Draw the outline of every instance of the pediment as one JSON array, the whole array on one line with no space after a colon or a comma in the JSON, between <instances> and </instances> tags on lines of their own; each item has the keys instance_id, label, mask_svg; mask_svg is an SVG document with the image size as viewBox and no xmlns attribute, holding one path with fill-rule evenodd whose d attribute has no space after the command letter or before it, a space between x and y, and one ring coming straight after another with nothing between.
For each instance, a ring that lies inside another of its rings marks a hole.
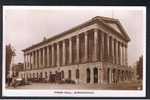
<instances>
[{"instance_id":1,"label":"pediment","mask_svg":"<svg viewBox=\"0 0 150 100\"><path fill-rule=\"evenodd\" d=\"M104 24L106 24L104 25L117 33L128 41L130 41L130 39L127 33L123 27L118 19L111 18L107 17L96 16L96 17L92 19L98 20Z\"/></svg>"},{"instance_id":2,"label":"pediment","mask_svg":"<svg viewBox=\"0 0 150 100\"><path fill-rule=\"evenodd\" d=\"M128 35L123 27L119 21L120 20L116 20L110 21L111 20L107 21L109 20L105 21L107 20L102 21L109 27L114 30L123 37L127 39L129 42L130 40L130 39Z\"/></svg>"}]
</instances>

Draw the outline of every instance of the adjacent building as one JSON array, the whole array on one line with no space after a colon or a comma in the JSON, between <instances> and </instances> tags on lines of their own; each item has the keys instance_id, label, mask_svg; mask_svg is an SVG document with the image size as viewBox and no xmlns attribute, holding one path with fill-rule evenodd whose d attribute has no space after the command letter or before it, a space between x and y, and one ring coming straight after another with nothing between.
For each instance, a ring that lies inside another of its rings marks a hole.
<instances>
[{"instance_id":1,"label":"adjacent building","mask_svg":"<svg viewBox=\"0 0 150 100\"><path fill-rule=\"evenodd\" d=\"M19 64L14 64L12 67L12 76L14 76L18 77L20 71L21 71L25 70L23 69L24 65L23 63L17 63Z\"/></svg>"},{"instance_id":2,"label":"adjacent building","mask_svg":"<svg viewBox=\"0 0 150 100\"><path fill-rule=\"evenodd\" d=\"M15 55L15 51L14 48L10 45L12 44L8 44L7 46L6 44L6 70L5 77L6 75L6 80L10 77L12 77L12 67L14 63L13 60L14 62L14 58L16 54Z\"/></svg>"},{"instance_id":3,"label":"adjacent building","mask_svg":"<svg viewBox=\"0 0 150 100\"><path fill-rule=\"evenodd\" d=\"M136 70L137 80L143 80L143 56L139 57L139 60L137 61Z\"/></svg>"},{"instance_id":4,"label":"adjacent building","mask_svg":"<svg viewBox=\"0 0 150 100\"><path fill-rule=\"evenodd\" d=\"M50 38L46 39L23 50L24 54L24 70L19 73L20 77L27 79L35 80L46 80L50 82L57 82L62 80L66 80L66 79L75 81L75 83L82 84L90 84L97 83L101 84L110 83L108 84L121 82L128 81L132 80L132 75L133 71L128 65L128 54L127 56L128 42L131 40L118 19L111 18L105 17L97 16L87 21L60 34Z\"/></svg>"}]
</instances>

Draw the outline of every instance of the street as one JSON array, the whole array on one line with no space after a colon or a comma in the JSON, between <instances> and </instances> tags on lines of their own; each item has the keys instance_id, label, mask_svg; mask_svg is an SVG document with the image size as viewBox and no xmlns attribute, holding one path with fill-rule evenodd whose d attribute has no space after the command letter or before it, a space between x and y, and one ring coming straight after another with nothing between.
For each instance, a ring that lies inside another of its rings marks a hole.
<instances>
[{"instance_id":1,"label":"street","mask_svg":"<svg viewBox=\"0 0 150 100\"><path fill-rule=\"evenodd\" d=\"M54 83L56 84L52 83L31 83L30 85L18 86L15 88L11 87L7 87L7 89L31 89L35 90L36 88L36 90L43 89L41 90L50 89L70 89L85 90L139 90L143 89L140 87L142 87L141 82L126 82L126 83L110 84L104 84L106 85L98 84L79 84L81 85L75 84L58 84Z\"/></svg>"}]
</instances>

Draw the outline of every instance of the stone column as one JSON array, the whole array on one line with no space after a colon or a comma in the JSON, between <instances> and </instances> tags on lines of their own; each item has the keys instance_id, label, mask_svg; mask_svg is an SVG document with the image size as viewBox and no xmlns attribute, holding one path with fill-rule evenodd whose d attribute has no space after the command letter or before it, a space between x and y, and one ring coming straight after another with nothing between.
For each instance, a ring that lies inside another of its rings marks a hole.
<instances>
[{"instance_id":1,"label":"stone column","mask_svg":"<svg viewBox=\"0 0 150 100\"><path fill-rule=\"evenodd\" d=\"M120 43L120 65L122 65L122 43Z\"/></svg>"},{"instance_id":2,"label":"stone column","mask_svg":"<svg viewBox=\"0 0 150 100\"><path fill-rule=\"evenodd\" d=\"M107 60L109 63L110 59L110 57L109 54L110 56L109 51L110 51L109 44L109 35L107 35Z\"/></svg>"},{"instance_id":3,"label":"stone column","mask_svg":"<svg viewBox=\"0 0 150 100\"><path fill-rule=\"evenodd\" d=\"M124 47L124 60L126 66L126 44Z\"/></svg>"},{"instance_id":4,"label":"stone column","mask_svg":"<svg viewBox=\"0 0 150 100\"><path fill-rule=\"evenodd\" d=\"M30 69L30 53L28 53L28 69Z\"/></svg>"},{"instance_id":5,"label":"stone column","mask_svg":"<svg viewBox=\"0 0 150 100\"><path fill-rule=\"evenodd\" d=\"M76 57L76 62L79 63L79 35L77 35L76 38L76 50L77 54L76 52L77 56L76 54L77 59Z\"/></svg>"},{"instance_id":6,"label":"stone column","mask_svg":"<svg viewBox=\"0 0 150 100\"><path fill-rule=\"evenodd\" d=\"M66 49L65 40L61 43L63 43L63 65L67 64L66 63Z\"/></svg>"},{"instance_id":7,"label":"stone column","mask_svg":"<svg viewBox=\"0 0 150 100\"><path fill-rule=\"evenodd\" d=\"M101 84L102 82L102 73L101 64L99 69L98 67L98 83Z\"/></svg>"},{"instance_id":8,"label":"stone column","mask_svg":"<svg viewBox=\"0 0 150 100\"><path fill-rule=\"evenodd\" d=\"M126 65L126 60L125 62L126 58L125 49L125 45L123 46L124 48L124 65Z\"/></svg>"},{"instance_id":9,"label":"stone column","mask_svg":"<svg viewBox=\"0 0 150 100\"><path fill-rule=\"evenodd\" d=\"M109 70L109 84L113 83L112 82L112 72L110 68Z\"/></svg>"},{"instance_id":10,"label":"stone column","mask_svg":"<svg viewBox=\"0 0 150 100\"><path fill-rule=\"evenodd\" d=\"M128 58L127 51L127 45L125 48L125 63L127 67L128 63L128 61L127 63L128 59L127 56Z\"/></svg>"},{"instance_id":11,"label":"stone column","mask_svg":"<svg viewBox=\"0 0 150 100\"><path fill-rule=\"evenodd\" d=\"M122 64L124 67L124 48L122 43Z\"/></svg>"},{"instance_id":12,"label":"stone column","mask_svg":"<svg viewBox=\"0 0 150 100\"><path fill-rule=\"evenodd\" d=\"M104 61L104 33L101 33L101 43L102 41L101 46L101 61Z\"/></svg>"},{"instance_id":13,"label":"stone column","mask_svg":"<svg viewBox=\"0 0 150 100\"><path fill-rule=\"evenodd\" d=\"M97 55L98 57L97 53L98 47L97 49L98 39L98 29L94 29L94 57L93 57L95 62L96 60L97 62Z\"/></svg>"},{"instance_id":14,"label":"stone column","mask_svg":"<svg viewBox=\"0 0 150 100\"><path fill-rule=\"evenodd\" d=\"M112 63L114 64L115 63L114 52L114 39L112 37Z\"/></svg>"},{"instance_id":15,"label":"stone column","mask_svg":"<svg viewBox=\"0 0 150 100\"><path fill-rule=\"evenodd\" d=\"M55 44L57 45L57 66L60 66L60 61L59 50L60 52L59 47L59 43Z\"/></svg>"},{"instance_id":16,"label":"stone column","mask_svg":"<svg viewBox=\"0 0 150 100\"><path fill-rule=\"evenodd\" d=\"M41 68L41 50L39 48L39 68Z\"/></svg>"},{"instance_id":17,"label":"stone column","mask_svg":"<svg viewBox=\"0 0 150 100\"><path fill-rule=\"evenodd\" d=\"M26 54L24 52L24 72L26 69Z\"/></svg>"},{"instance_id":18,"label":"stone column","mask_svg":"<svg viewBox=\"0 0 150 100\"><path fill-rule=\"evenodd\" d=\"M49 46L47 46L47 67L51 66L50 65L50 64L49 61L50 63L49 58L50 58L49 51Z\"/></svg>"},{"instance_id":19,"label":"stone column","mask_svg":"<svg viewBox=\"0 0 150 100\"><path fill-rule=\"evenodd\" d=\"M124 67L124 47L122 43L122 64Z\"/></svg>"},{"instance_id":20,"label":"stone column","mask_svg":"<svg viewBox=\"0 0 150 100\"><path fill-rule=\"evenodd\" d=\"M38 70L38 51L36 49L36 67Z\"/></svg>"},{"instance_id":21,"label":"stone column","mask_svg":"<svg viewBox=\"0 0 150 100\"><path fill-rule=\"evenodd\" d=\"M85 52L84 50L85 54L84 53L85 56L85 62L89 61L88 60L88 33L86 32L84 33L85 39Z\"/></svg>"},{"instance_id":22,"label":"stone column","mask_svg":"<svg viewBox=\"0 0 150 100\"><path fill-rule=\"evenodd\" d=\"M33 70L35 66L34 63L34 52L31 52L32 56L32 62L31 60L32 66Z\"/></svg>"},{"instance_id":23,"label":"stone column","mask_svg":"<svg viewBox=\"0 0 150 100\"><path fill-rule=\"evenodd\" d=\"M116 39L116 64L119 64L118 53L118 41Z\"/></svg>"},{"instance_id":24,"label":"stone column","mask_svg":"<svg viewBox=\"0 0 150 100\"><path fill-rule=\"evenodd\" d=\"M35 70L37 67L37 55L36 51L34 51L35 53Z\"/></svg>"},{"instance_id":25,"label":"stone column","mask_svg":"<svg viewBox=\"0 0 150 100\"><path fill-rule=\"evenodd\" d=\"M34 52L35 51L31 52L31 64L33 70L35 68L34 59Z\"/></svg>"},{"instance_id":26,"label":"stone column","mask_svg":"<svg viewBox=\"0 0 150 100\"><path fill-rule=\"evenodd\" d=\"M28 53L28 69L30 69L30 53Z\"/></svg>"},{"instance_id":27,"label":"stone column","mask_svg":"<svg viewBox=\"0 0 150 100\"><path fill-rule=\"evenodd\" d=\"M43 69L45 66L45 46L43 49Z\"/></svg>"},{"instance_id":28,"label":"stone column","mask_svg":"<svg viewBox=\"0 0 150 100\"><path fill-rule=\"evenodd\" d=\"M26 57L27 63L27 67L26 65L27 69L26 67L27 71L29 69L29 65L28 56L28 52L27 55L27 59Z\"/></svg>"},{"instance_id":29,"label":"stone column","mask_svg":"<svg viewBox=\"0 0 150 100\"><path fill-rule=\"evenodd\" d=\"M29 55L29 69L31 69L31 57L32 57L30 52Z\"/></svg>"},{"instance_id":30,"label":"stone column","mask_svg":"<svg viewBox=\"0 0 150 100\"><path fill-rule=\"evenodd\" d=\"M54 66L54 59L55 61L54 56L54 44L51 45L52 51L52 66Z\"/></svg>"},{"instance_id":31,"label":"stone column","mask_svg":"<svg viewBox=\"0 0 150 100\"><path fill-rule=\"evenodd\" d=\"M94 84L94 72L92 68L90 70L90 84Z\"/></svg>"},{"instance_id":32,"label":"stone column","mask_svg":"<svg viewBox=\"0 0 150 100\"><path fill-rule=\"evenodd\" d=\"M121 55L120 50L121 52L120 46L120 42L118 40L118 62L120 66L121 62Z\"/></svg>"},{"instance_id":33,"label":"stone column","mask_svg":"<svg viewBox=\"0 0 150 100\"><path fill-rule=\"evenodd\" d=\"M72 64L72 40L73 39L69 38L69 63Z\"/></svg>"}]
</instances>

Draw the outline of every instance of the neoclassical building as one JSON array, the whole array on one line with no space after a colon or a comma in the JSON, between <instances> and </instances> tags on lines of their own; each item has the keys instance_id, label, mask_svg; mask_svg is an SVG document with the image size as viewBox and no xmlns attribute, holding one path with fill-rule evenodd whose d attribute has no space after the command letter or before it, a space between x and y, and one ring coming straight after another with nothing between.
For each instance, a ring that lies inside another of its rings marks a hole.
<instances>
[{"instance_id":1,"label":"neoclassical building","mask_svg":"<svg viewBox=\"0 0 150 100\"><path fill-rule=\"evenodd\" d=\"M56 82L64 80L72 80L76 83L87 83L85 84L94 83L103 84L110 83L108 84L122 82L132 80L132 76L133 72L132 68L128 67L128 54L127 56L128 42L131 40L118 19L111 18L105 17L97 16L87 21L60 34L44 40L27 48L23 49L24 55L24 70L19 73L20 77L27 79L34 80L41 80L51 82Z\"/></svg>"}]
</instances>

